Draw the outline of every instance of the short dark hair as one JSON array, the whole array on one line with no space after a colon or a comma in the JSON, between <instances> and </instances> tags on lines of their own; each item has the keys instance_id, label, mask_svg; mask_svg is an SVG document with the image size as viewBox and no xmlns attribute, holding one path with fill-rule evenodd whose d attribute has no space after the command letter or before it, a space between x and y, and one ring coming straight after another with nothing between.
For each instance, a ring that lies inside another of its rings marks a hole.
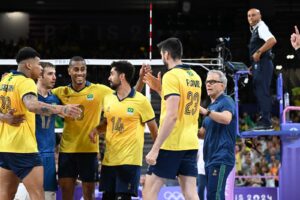
<instances>
[{"instance_id":1,"label":"short dark hair","mask_svg":"<svg viewBox=\"0 0 300 200\"><path fill-rule=\"evenodd\" d=\"M183 49L181 41L177 38L173 37L171 38L169 38L159 43L157 46L160 50L161 51L165 52L165 51L169 52L171 56L174 60L177 59L181 59L183 54Z\"/></svg>"},{"instance_id":2,"label":"short dark hair","mask_svg":"<svg viewBox=\"0 0 300 200\"><path fill-rule=\"evenodd\" d=\"M43 69L42 76L44 75L44 69L47 67L54 68L55 69L56 68L55 65L51 64L53 63L47 62L40 62L40 66L41 65Z\"/></svg>"},{"instance_id":3,"label":"short dark hair","mask_svg":"<svg viewBox=\"0 0 300 200\"><path fill-rule=\"evenodd\" d=\"M26 60L32 58L39 57L40 59L40 54L34 49L31 47L25 47L21 48L18 52L16 56L16 62L19 64L21 61Z\"/></svg>"},{"instance_id":4,"label":"short dark hair","mask_svg":"<svg viewBox=\"0 0 300 200\"><path fill-rule=\"evenodd\" d=\"M47 62L40 62L40 66L41 65L43 69L47 67L56 68L55 65L51 64L53 63Z\"/></svg>"},{"instance_id":5,"label":"short dark hair","mask_svg":"<svg viewBox=\"0 0 300 200\"><path fill-rule=\"evenodd\" d=\"M69 64L70 67L72 63L74 61L80 61L84 62L85 66L86 64L85 59L83 57L79 56L74 56L70 59Z\"/></svg>"},{"instance_id":6,"label":"short dark hair","mask_svg":"<svg viewBox=\"0 0 300 200\"><path fill-rule=\"evenodd\" d=\"M111 68L115 68L115 69L119 74L124 73L125 75L125 77L128 83L130 83L131 82L133 78L135 73L135 69L133 65L130 62L126 61L114 61L113 63L112 61Z\"/></svg>"}]
</instances>

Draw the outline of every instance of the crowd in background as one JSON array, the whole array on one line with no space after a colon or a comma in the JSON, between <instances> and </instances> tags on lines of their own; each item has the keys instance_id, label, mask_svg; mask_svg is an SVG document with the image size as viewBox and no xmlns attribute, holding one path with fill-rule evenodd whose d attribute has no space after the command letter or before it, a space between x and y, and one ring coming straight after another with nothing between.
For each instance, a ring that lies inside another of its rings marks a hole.
<instances>
[{"instance_id":1,"label":"crowd in background","mask_svg":"<svg viewBox=\"0 0 300 200\"><path fill-rule=\"evenodd\" d=\"M249 139L239 138L237 140L235 151L236 164L235 168L236 172L236 178L235 182L236 186L242 186L265 187L278 187L278 174L280 166L280 154L280 138L277 136L259 136L261 137L254 138L250 140ZM250 129L248 128L254 127L256 120L252 118L247 113L243 113L243 114L240 118L240 131L245 131ZM275 130L279 130L280 126L278 117L272 117L272 122ZM246 144L250 142L250 145Z\"/></svg>"}]
</instances>

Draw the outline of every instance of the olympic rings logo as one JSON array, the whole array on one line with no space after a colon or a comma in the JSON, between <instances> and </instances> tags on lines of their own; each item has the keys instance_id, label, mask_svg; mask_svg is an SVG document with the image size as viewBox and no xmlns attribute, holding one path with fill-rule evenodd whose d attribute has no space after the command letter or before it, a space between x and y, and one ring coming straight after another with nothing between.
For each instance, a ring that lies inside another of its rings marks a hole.
<instances>
[{"instance_id":1,"label":"olympic rings logo","mask_svg":"<svg viewBox=\"0 0 300 200\"><path fill-rule=\"evenodd\" d=\"M175 192L166 191L168 192L165 192L163 196L165 200L184 200L184 199L183 195L179 192L175 191Z\"/></svg>"}]
</instances>

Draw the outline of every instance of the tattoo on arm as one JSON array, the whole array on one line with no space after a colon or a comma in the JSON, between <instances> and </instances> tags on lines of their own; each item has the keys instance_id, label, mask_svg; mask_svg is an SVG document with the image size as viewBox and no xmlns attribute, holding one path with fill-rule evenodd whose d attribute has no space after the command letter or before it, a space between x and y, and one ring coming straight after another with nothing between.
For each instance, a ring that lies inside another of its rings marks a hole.
<instances>
[{"instance_id":1,"label":"tattoo on arm","mask_svg":"<svg viewBox=\"0 0 300 200\"><path fill-rule=\"evenodd\" d=\"M29 93L30 94L25 94L23 97L23 101L26 107L30 110L31 106L36 102L38 101L37 96L33 94Z\"/></svg>"},{"instance_id":2,"label":"tattoo on arm","mask_svg":"<svg viewBox=\"0 0 300 200\"><path fill-rule=\"evenodd\" d=\"M66 113L67 115L67 107L65 107L63 111L65 115Z\"/></svg>"},{"instance_id":3,"label":"tattoo on arm","mask_svg":"<svg viewBox=\"0 0 300 200\"><path fill-rule=\"evenodd\" d=\"M27 102L34 100L33 99L37 100L37 96L33 94L29 93L30 94L25 94L27 95L23 96L23 100L25 104L25 100Z\"/></svg>"},{"instance_id":4,"label":"tattoo on arm","mask_svg":"<svg viewBox=\"0 0 300 200\"><path fill-rule=\"evenodd\" d=\"M41 112L45 114L49 114L49 109L48 108L43 106L42 108L41 106Z\"/></svg>"},{"instance_id":5,"label":"tattoo on arm","mask_svg":"<svg viewBox=\"0 0 300 200\"><path fill-rule=\"evenodd\" d=\"M39 102L37 96L33 94L27 94L23 97L23 101L28 110L37 114L43 115L47 115L48 116L52 114L54 114L55 110L55 106L54 105L46 104L48 103Z\"/></svg>"}]
</instances>

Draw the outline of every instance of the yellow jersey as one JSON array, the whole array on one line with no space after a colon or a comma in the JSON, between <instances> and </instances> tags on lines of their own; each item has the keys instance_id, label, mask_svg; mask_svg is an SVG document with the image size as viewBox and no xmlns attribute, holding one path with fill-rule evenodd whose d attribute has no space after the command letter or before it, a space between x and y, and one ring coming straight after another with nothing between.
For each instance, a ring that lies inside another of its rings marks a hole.
<instances>
[{"instance_id":1,"label":"yellow jersey","mask_svg":"<svg viewBox=\"0 0 300 200\"><path fill-rule=\"evenodd\" d=\"M119 100L116 94L107 95L104 100L104 115L107 120L107 128L105 137L106 147L103 161L103 165L111 166L124 165L142 165L143 150L144 140L144 135L145 123L156 118L152 107L150 103L146 97L140 93L132 89L129 95L124 100Z\"/></svg>"},{"instance_id":2,"label":"yellow jersey","mask_svg":"<svg viewBox=\"0 0 300 200\"><path fill-rule=\"evenodd\" d=\"M103 103L104 96L105 96L114 92L110 88L104 85L98 84L94 84L87 81L86 83L86 87L79 91L72 89L71 85L59 87L52 90L53 95L54 94L61 100L62 104L78 104L82 111L82 113L80 117L76 119L66 118L64 120L64 125L63 132L60 144L60 152L70 153L74 153L99 152L99 147L98 136L96 143L92 143L89 138L89 133L99 124L100 120Z\"/></svg>"},{"instance_id":3,"label":"yellow jersey","mask_svg":"<svg viewBox=\"0 0 300 200\"><path fill-rule=\"evenodd\" d=\"M200 108L201 93L201 89L202 83L199 75L188 66L186 65L178 65L170 70L164 74L162 81L162 90L161 94L162 98L161 106L160 125L164 122L166 114L166 97L173 95L178 95L180 98L178 110L178 117L174 127L169 136L167 137L162 146L161 149L168 150L185 150L198 149L198 139L197 135L198 129L198 120Z\"/></svg>"},{"instance_id":4,"label":"yellow jersey","mask_svg":"<svg viewBox=\"0 0 300 200\"><path fill-rule=\"evenodd\" d=\"M28 94L32 94L37 95L37 87L34 81L30 78L25 77L25 75L20 72L14 71L4 76L0 83L0 103L1 105L0 112L4 114L8 112L9 109L16 109L16 114L25 114L25 121L21 123L19 127L12 126L4 122L0 122L0 152L25 153L34 153L38 152L36 139L35 132L35 113L29 111L25 106L23 99L24 95Z\"/></svg>"}]
</instances>

